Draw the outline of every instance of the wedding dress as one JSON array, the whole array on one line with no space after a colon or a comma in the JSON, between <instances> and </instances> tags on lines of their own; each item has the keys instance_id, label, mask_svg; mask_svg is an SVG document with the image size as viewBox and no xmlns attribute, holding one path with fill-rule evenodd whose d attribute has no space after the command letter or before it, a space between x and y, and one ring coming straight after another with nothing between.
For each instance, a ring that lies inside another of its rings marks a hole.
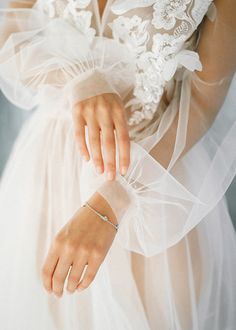
<instances>
[{"instance_id":1,"label":"wedding dress","mask_svg":"<svg viewBox=\"0 0 236 330\"><path fill-rule=\"evenodd\" d=\"M234 330L236 323L236 245L235 234L224 195L236 172L236 103L234 95L236 88L235 70L236 62L235 4L233 0L108 0L101 18L97 0L39 0L30 8L24 8L27 1L22 1L22 8L7 8L7 1L1 1L0 89L12 103L26 110L35 110L25 124L15 144L1 180L0 193L0 321L2 330L96 330L149 330L183 329L206 330ZM120 226L112 245L92 284L80 293L70 295L65 292L61 298L46 293L41 282L40 271L53 238L74 213L95 191L99 191L115 212ZM117 173L115 182L107 182L105 175L96 174L92 161L82 161L73 134L72 108L78 102L92 96L109 92L118 94L124 102L131 142L131 164L125 177Z\"/></svg>"}]
</instances>

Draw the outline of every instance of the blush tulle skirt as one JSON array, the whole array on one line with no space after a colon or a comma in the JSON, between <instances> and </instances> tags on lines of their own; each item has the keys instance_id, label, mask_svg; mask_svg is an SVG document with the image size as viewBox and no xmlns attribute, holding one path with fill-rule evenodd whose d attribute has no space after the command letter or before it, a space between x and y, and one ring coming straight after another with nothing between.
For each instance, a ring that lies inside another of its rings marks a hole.
<instances>
[{"instance_id":1,"label":"blush tulle skirt","mask_svg":"<svg viewBox=\"0 0 236 330\"><path fill-rule=\"evenodd\" d=\"M81 177L85 165L80 155L74 138L71 118L65 112L48 113L39 107L26 122L15 144L1 180L0 195L0 307L1 329L6 330L96 330L129 330L163 330L167 329L232 330L236 323L235 315L236 263L236 247L235 234L224 196L207 216L176 244L155 255L148 257L123 247L120 239L115 239L92 284L85 291L68 294L65 288L62 298L58 298L53 294L49 294L44 290L40 276L41 268L52 241L56 234L82 204L86 196L85 189L90 177ZM191 161L191 153L185 160L183 166ZM205 157L200 147L198 153L199 157ZM192 171L196 165L192 164Z\"/></svg>"}]
</instances>

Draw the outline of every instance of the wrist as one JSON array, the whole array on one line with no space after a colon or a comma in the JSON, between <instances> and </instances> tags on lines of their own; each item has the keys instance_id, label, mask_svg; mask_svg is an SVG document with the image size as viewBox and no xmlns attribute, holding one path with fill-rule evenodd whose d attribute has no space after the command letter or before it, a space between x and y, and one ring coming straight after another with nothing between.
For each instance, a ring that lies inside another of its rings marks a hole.
<instances>
[{"instance_id":1,"label":"wrist","mask_svg":"<svg viewBox=\"0 0 236 330\"><path fill-rule=\"evenodd\" d=\"M111 207L107 201L102 196L102 195L97 192L95 192L90 198L88 201L89 204L93 207L100 213L107 216L114 225L118 224L117 218L116 217Z\"/></svg>"}]
</instances>

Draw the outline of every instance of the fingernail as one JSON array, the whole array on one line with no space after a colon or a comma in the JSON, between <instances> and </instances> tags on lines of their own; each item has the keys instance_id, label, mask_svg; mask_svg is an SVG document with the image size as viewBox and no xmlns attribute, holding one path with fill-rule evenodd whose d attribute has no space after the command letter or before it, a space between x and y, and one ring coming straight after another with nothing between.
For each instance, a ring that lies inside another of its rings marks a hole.
<instances>
[{"instance_id":1,"label":"fingernail","mask_svg":"<svg viewBox=\"0 0 236 330\"><path fill-rule=\"evenodd\" d=\"M83 156L83 160L87 162L88 160L89 162L89 157L87 156Z\"/></svg>"},{"instance_id":2,"label":"fingernail","mask_svg":"<svg viewBox=\"0 0 236 330\"><path fill-rule=\"evenodd\" d=\"M113 178L113 173L112 172L108 172L107 174L107 178L108 180L112 180Z\"/></svg>"},{"instance_id":3,"label":"fingernail","mask_svg":"<svg viewBox=\"0 0 236 330\"><path fill-rule=\"evenodd\" d=\"M124 175L125 175L127 171L127 167L123 166L121 169L121 174Z\"/></svg>"},{"instance_id":4,"label":"fingernail","mask_svg":"<svg viewBox=\"0 0 236 330\"><path fill-rule=\"evenodd\" d=\"M84 289L82 287L78 287L77 289L78 291L82 291Z\"/></svg>"},{"instance_id":5,"label":"fingernail","mask_svg":"<svg viewBox=\"0 0 236 330\"><path fill-rule=\"evenodd\" d=\"M63 293L63 292L59 293L55 293L58 298L62 297Z\"/></svg>"},{"instance_id":6,"label":"fingernail","mask_svg":"<svg viewBox=\"0 0 236 330\"><path fill-rule=\"evenodd\" d=\"M96 169L97 173L100 174L102 173L102 167L101 166L97 166Z\"/></svg>"},{"instance_id":7,"label":"fingernail","mask_svg":"<svg viewBox=\"0 0 236 330\"><path fill-rule=\"evenodd\" d=\"M73 290L69 290L67 287L67 292L68 294L72 294L73 292Z\"/></svg>"}]
</instances>

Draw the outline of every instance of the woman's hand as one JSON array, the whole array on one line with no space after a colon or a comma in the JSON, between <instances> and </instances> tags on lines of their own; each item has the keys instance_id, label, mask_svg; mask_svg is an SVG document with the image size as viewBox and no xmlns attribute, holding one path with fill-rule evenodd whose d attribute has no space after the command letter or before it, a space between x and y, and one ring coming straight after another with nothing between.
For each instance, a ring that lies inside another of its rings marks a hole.
<instances>
[{"instance_id":1,"label":"woman's hand","mask_svg":"<svg viewBox=\"0 0 236 330\"><path fill-rule=\"evenodd\" d=\"M121 100L117 94L108 93L89 98L76 104L73 111L73 115L75 130L75 135L78 142L80 151L86 160L93 159L96 169L99 174L103 173L105 168L108 180L114 180L116 172L116 142L115 137L117 138L119 157L119 165L121 175L125 175L129 166L130 158L130 142L124 108ZM91 156L86 143L85 132L85 126L88 126L88 134Z\"/></svg>"},{"instance_id":2,"label":"woman's hand","mask_svg":"<svg viewBox=\"0 0 236 330\"><path fill-rule=\"evenodd\" d=\"M86 207L81 207L72 218L57 234L52 244L42 269L42 278L45 289L49 292L54 292L58 297L62 297L63 291L64 283L69 271L67 286L68 292L72 293L77 289L84 289L88 287L93 280L111 245L116 234L116 229L110 224L101 220L93 211ZM100 194L95 193L89 201L90 205L103 214L106 214L113 223L117 224L116 218L110 207ZM88 265L81 281L79 281L86 265Z\"/></svg>"}]
</instances>

